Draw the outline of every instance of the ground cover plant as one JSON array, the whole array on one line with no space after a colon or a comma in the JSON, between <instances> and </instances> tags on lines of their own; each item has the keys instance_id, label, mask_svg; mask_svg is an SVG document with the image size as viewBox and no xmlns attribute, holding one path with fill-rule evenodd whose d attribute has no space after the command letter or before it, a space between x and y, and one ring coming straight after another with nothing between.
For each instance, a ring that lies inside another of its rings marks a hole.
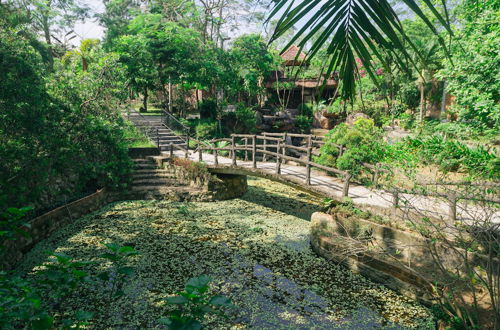
<instances>
[{"instance_id":1,"label":"ground cover plant","mask_svg":"<svg viewBox=\"0 0 500 330\"><path fill-rule=\"evenodd\" d=\"M265 179L251 179L249 193L240 199L215 203L184 203L164 201L135 201L114 203L73 223L37 246L16 270L29 278L36 277L36 271L45 267L39 262L47 260L43 252L48 249L71 256L76 261L84 260L95 262L108 249L100 243L111 241L122 246L131 246L141 254L131 258L129 264L135 271L123 288L123 295L110 297L106 286L84 283L66 299L59 313L64 316L82 306L93 314L89 321L91 326L106 327L159 327L159 319L173 316L183 318L186 314L179 314L177 300L189 293L187 286L191 278L207 275L212 279L208 288L206 277L199 283L209 302L213 296L223 296L229 299L234 307L226 308L227 300L220 298L211 301L223 306L226 319L212 313L206 314L201 323L207 328L248 327L271 328L312 327L328 329L350 326L355 328L377 325L393 326L397 324L412 328L433 328L433 320L428 310L403 297L343 268L314 255L308 244L308 220L312 212L321 207L321 201L283 185L271 185ZM85 268L90 277L109 269L108 264L92 263Z\"/></svg>"}]
</instances>

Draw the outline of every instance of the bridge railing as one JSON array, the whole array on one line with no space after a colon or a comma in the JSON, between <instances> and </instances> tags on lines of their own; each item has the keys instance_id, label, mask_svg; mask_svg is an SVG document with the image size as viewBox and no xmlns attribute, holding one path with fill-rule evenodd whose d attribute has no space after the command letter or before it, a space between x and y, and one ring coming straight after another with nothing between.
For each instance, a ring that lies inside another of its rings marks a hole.
<instances>
[{"instance_id":1,"label":"bridge railing","mask_svg":"<svg viewBox=\"0 0 500 330\"><path fill-rule=\"evenodd\" d=\"M348 196L349 187L352 176L348 171L344 171L331 167L312 162L314 140L314 136L301 134L288 134L277 136L271 133L261 135L239 134L232 134L230 138L213 140L210 142L220 142L222 141L230 143L227 147L202 146L198 146L199 160L203 162L203 150L209 151L213 152L215 166L219 164L219 153L226 150L230 155L232 166L237 166L237 151L244 151L246 161L250 152L253 168L257 168L257 154L262 155L262 159L265 163L268 157L274 157L276 161L275 174L281 174L281 167L283 162L287 160L292 161L306 166L306 174L305 181L306 185L311 185L311 169L316 168L339 175L343 178L343 190L342 195L346 197ZM286 143L287 136L299 136L307 139L307 147L302 147L296 146ZM306 153L306 159L294 157L287 155L287 151L301 151ZM258 141L261 141L260 145Z\"/></svg>"}]
</instances>

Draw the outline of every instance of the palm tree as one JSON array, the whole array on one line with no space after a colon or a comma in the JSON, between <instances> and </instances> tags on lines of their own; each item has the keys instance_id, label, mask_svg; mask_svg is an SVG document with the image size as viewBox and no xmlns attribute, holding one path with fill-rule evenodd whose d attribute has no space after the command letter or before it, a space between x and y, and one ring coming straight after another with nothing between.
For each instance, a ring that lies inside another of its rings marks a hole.
<instances>
[{"instance_id":1,"label":"palm tree","mask_svg":"<svg viewBox=\"0 0 500 330\"><path fill-rule=\"evenodd\" d=\"M314 57L325 46L329 59L326 71L327 76L333 72L337 71L342 83L342 97L350 100L355 94L356 58L361 58L367 73L375 83L376 69L373 64L373 60L378 59L380 63L385 63L381 50L392 54L397 65L403 68L407 62L416 67L416 63L410 55L405 45L407 45L417 53L415 45L406 35L402 25L396 13L387 0L311 0L307 1L287 0L275 0L275 4L268 21L282 12L271 40L275 40L292 28L301 26L284 50L296 42L304 50L306 43L311 45L306 53L308 58ZM413 0L402 0L417 16L421 18L437 37L442 47L446 48L444 42L429 18L424 14L421 7ZM422 0L425 5L445 28L451 33L448 22L438 12L430 0Z\"/></svg>"}]
</instances>

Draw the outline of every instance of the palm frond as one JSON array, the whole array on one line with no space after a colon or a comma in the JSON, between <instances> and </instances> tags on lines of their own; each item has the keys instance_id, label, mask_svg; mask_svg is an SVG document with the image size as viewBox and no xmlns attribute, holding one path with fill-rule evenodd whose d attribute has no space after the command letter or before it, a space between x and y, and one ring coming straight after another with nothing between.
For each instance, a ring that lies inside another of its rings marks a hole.
<instances>
[{"instance_id":1,"label":"palm frond","mask_svg":"<svg viewBox=\"0 0 500 330\"><path fill-rule=\"evenodd\" d=\"M375 59L385 63L380 49L390 53L394 59L397 66L404 68L408 63L415 65L413 58L409 54L406 47L416 48L410 39L406 37L401 22L387 0L315 0L307 1L285 0L275 0L275 4L268 21L283 11L270 42L277 39L288 30L298 25L302 26L286 46L284 50L288 49L291 45L296 44L303 50L309 45L306 53L307 59L314 57L321 48L326 47L329 62L325 67L327 76L337 71L342 84L342 96L347 99L351 99L355 93L355 77L357 73L357 67L356 58L360 58L367 73L375 81L375 68L373 63ZM439 33L414 0L403 0L408 7L427 24L436 35ZM443 25L449 30L447 22L437 11L429 0L422 0L425 4ZM444 41L438 36L440 43L444 47Z\"/></svg>"}]
</instances>

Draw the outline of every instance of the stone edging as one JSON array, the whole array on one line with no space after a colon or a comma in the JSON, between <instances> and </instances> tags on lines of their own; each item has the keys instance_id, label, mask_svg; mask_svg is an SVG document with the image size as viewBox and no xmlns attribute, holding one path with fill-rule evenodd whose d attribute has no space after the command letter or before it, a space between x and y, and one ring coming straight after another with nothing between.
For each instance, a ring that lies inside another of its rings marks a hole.
<instances>
[{"instance_id":1,"label":"stone edging","mask_svg":"<svg viewBox=\"0 0 500 330\"><path fill-rule=\"evenodd\" d=\"M105 188L85 197L52 210L29 221L29 227L26 231L30 235L27 237L18 236L15 240L7 240L4 244L5 249L4 254L4 258L0 262L0 266L9 269L13 268L34 245L50 236L50 234L68 224L74 220L94 211L110 203L120 199L118 194L108 192Z\"/></svg>"}]
</instances>

